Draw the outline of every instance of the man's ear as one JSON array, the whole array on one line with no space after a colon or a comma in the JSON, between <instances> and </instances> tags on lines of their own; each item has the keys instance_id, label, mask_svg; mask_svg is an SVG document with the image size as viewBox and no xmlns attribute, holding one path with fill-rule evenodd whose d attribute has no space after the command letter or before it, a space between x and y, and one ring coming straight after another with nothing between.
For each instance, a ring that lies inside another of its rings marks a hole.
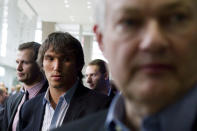
<instances>
[{"instance_id":1,"label":"man's ear","mask_svg":"<svg viewBox=\"0 0 197 131\"><path fill-rule=\"evenodd\" d=\"M97 41L100 49L102 52L104 51L103 38L101 31L98 25L96 25L98 24L94 25L93 30L96 36Z\"/></svg>"},{"instance_id":2,"label":"man's ear","mask_svg":"<svg viewBox=\"0 0 197 131\"><path fill-rule=\"evenodd\" d=\"M109 76L107 72L105 73L104 74L104 79L107 80L109 79Z\"/></svg>"}]
</instances>

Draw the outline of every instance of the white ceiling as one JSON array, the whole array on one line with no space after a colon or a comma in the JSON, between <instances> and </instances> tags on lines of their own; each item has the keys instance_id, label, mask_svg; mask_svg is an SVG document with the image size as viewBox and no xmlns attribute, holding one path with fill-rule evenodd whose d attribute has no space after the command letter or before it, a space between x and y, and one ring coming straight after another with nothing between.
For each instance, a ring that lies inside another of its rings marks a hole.
<instances>
[{"instance_id":1,"label":"white ceiling","mask_svg":"<svg viewBox=\"0 0 197 131\"><path fill-rule=\"evenodd\" d=\"M31 8L34 12L34 13L40 17L42 21L46 21L53 22L69 24L74 24L89 25L93 24L93 17L92 19L93 13L93 1L95 0L25 0L25 1ZM66 7L66 5L69 5L69 7Z\"/></svg>"}]
</instances>

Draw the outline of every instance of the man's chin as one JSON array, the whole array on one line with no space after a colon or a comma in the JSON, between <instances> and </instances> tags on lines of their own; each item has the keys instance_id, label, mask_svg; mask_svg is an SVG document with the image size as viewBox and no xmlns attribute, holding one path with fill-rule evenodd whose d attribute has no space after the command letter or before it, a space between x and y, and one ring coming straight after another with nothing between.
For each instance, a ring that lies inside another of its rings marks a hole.
<instances>
[{"instance_id":1,"label":"man's chin","mask_svg":"<svg viewBox=\"0 0 197 131\"><path fill-rule=\"evenodd\" d=\"M24 79L18 79L18 81L23 83L27 80Z\"/></svg>"},{"instance_id":2,"label":"man's chin","mask_svg":"<svg viewBox=\"0 0 197 131\"><path fill-rule=\"evenodd\" d=\"M88 85L87 87L92 90L96 89L95 88L94 86Z\"/></svg>"},{"instance_id":3,"label":"man's chin","mask_svg":"<svg viewBox=\"0 0 197 131\"><path fill-rule=\"evenodd\" d=\"M57 85L52 87L58 89L63 88L64 87L60 85Z\"/></svg>"},{"instance_id":4,"label":"man's chin","mask_svg":"<svg viewBox=\"0 0 197 131\"><path fill-rule=\"evenodd\" d=\"M89 88L93 90L97 89L93 86L91 87Z\"/></svg>"}]
</instances>

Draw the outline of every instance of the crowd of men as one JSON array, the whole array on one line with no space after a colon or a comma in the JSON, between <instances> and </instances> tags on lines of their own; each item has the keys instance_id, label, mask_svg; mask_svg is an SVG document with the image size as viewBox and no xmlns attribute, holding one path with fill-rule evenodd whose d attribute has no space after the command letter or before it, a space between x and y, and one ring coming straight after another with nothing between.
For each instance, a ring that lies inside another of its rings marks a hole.
<instances>
[{"instance_id":1,"label":"crowd of men","mask_svg":"<svg viewBox=\"0 0 197 131\"><path fill-rule=\"evenodd\" d=\"M9 97L0 111L0 130L5 131L46 131L50 130L59 131L197 131L197 67L197 0L192 0L98 0L95 9L95 14L96 22L93 29L97 39L100 48L108 62L97 59L90 62L86 69L85 76L88 87L83 86L83 77L82 70L85 64L83 50L81 44L78 40L68 33L60 32L54 32L50 34L41 45L35 42L29 42L21 44L18 49L16 62L17 64L17 78L23 85L21 91ZM0 103L3 97L0 88ZM113 83L109 80L109 73L113 79ZM112 91L115 85L118 93Z\"/></svg>"}]
</instances>

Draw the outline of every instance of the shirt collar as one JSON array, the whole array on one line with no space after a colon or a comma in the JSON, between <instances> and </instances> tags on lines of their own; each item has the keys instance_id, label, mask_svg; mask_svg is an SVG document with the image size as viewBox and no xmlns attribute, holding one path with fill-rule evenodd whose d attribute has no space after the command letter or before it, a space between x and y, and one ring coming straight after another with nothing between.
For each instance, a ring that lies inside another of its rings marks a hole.
<instances>
[{"instance_id":1,"label":"shirt collar","mask_svg":"<svg viewBox=\"0 0 197 131\"><path fill-rule=\"evenodd\" d=\"M109 130L113 130L119 128L124 130L122 131L129 131L129 130L122 122L124 118L125 112L125 107L123 97L122 98L121 93L118 93L113 100L109 109L109 110L106 121L105 125Z\"/></svg>"},{"instance_id":2,"label":"shirt collar","mask_svg":"<svg viewBox=\"0 0 197 131\"><path fill-rule=\"evenodd\" d=\"M29 94L29 99L30 99L37 95L39 91L44 87L42 86L46 83L46 79L44 79L38 83L31 88L28 88L27 91Z\"/></svg>"},{"instance_id":3,"label":"shirt collar","mask_svg":"<svg viewBox=\"0 0 197 131\"><path fill-rule=\"evenodd\" d=\"M170 130L177 130L181 131L190 130L197 114L197 87L194 87L181 99L174 104L171 105L166 108L160 112L151 116L146 117L143 121L141 126L141 130L143 130L149 128L153 129L153 128L167 131ZM125 113L125 109L124 100L120 93L114 98L114 99L109 109L109 110L105 124L108 129L110 130L114 130L117 126L121 128L124 131L129 131L129 130L123 122L124 117Z\"/></svg>"},{"instance_id":4,"label":"shirt collar","mask_svg":"<svg viewBox=\"0 0 197 131\"><path fill-rule=\"evenodd\" d=\"M71 99L74 94L76 89L77 89L79 82L79 80L77 80L73 86L71 87L73 88L71 88L61 96L60 95L60 99L65 99L67 103L70 103ZM43 100L43 104L48 103L50 104L49 97L49 87L46 92Z\"/></svg>"},{"instance_id":5,"label":"shirt collar","mask_svg":"<svg viewBox=\"0 0 197 131\"><path fill-rule=\"evenodd\" d=\"M25 87L24 89L24 85L20 90L21 93L26 93L27 91L29 95L29 99L30 99L37 95L40 90L41 90L43 86L46 82L46 79L44 79L32 87L27 89Z\"/></svg>"}]
</instances>

